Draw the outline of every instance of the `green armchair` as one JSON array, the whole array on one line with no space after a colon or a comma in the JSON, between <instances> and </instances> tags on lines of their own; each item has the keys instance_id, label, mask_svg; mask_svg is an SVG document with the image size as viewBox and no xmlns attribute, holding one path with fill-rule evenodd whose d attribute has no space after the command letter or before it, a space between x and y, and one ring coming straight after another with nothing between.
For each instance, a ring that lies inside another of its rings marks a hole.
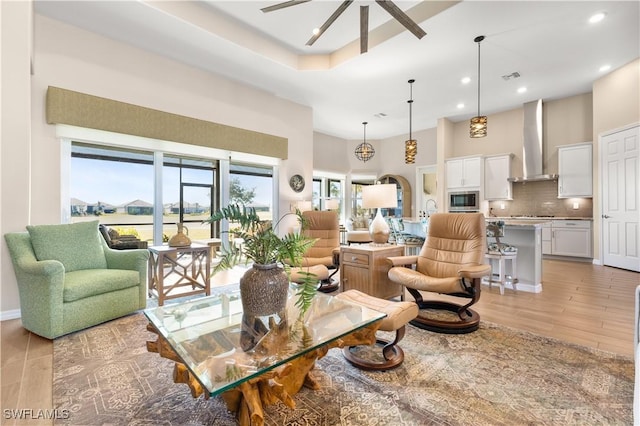
<instances>
[{"instance_id":1,"label":"green armchair","mask_svg":"<svg viewBox=\"0 0 640 426\"><path fill-rule=\"evenodd\" d=\"M28 232L8 233L5 238L13 264L19 289L22 325L28 330L43 337L51 339L123 316L146 307L146 293L148 250L138 249L124 251L110 249L98 231L98 221L71 224L27 226Z\"/></svg>"}]
</instances>

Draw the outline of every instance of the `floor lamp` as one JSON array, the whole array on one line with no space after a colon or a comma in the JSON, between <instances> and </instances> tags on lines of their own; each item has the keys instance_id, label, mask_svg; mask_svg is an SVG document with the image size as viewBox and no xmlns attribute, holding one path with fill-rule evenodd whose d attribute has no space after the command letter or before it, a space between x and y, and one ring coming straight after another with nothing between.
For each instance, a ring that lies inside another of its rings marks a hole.
<instances>
[{"instance_id":1,"label":"floor lamp","mask_svg":"<svg viewBox=\"0 0 640 426\"><path fill-rule=\"evenodd\" d=\"M371 222L369 230L373 245L383 245L387 244L390 232L389 225L382 216L381 211L382 208L397 208L397 188L395 184L376 184L362 187L362 202L363 208L378 208L375 219Z\"/></svg>"}]
</instances>

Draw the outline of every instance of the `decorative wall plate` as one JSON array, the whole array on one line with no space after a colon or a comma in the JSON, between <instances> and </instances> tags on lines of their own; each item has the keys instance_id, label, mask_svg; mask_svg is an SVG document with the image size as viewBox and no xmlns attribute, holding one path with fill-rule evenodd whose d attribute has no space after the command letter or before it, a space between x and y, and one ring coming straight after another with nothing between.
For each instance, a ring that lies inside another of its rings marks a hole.
<instances>
[{"instance_id":1,"label":"decorative wall plate","mask_svg":"<svg viewBox=\"0 0 640 426\"><path fill-rule=\"evenodd\" d=\"M304 189L305 185L305 181L303 177L301 175L297 174L291 177L289 183L291 188L296 192L300 192Z\"/></svg>"}]
</instances>

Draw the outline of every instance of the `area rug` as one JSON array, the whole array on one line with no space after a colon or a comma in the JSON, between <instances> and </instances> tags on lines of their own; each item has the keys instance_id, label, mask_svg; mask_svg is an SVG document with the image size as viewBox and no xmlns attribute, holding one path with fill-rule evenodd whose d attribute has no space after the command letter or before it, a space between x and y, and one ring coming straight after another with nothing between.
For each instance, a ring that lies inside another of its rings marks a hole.
<instances>
[{"instance_id":1,"label":"area rug","mask_svg":"<svg viewBox=\"0 0 640 426\"><path fill-rule=\"evenodd\" d=\"M402 344L406 355L405 362L397 369L385 372L367 372L356 369L345 361L340 350L334 349L318 362L314 374L323 387L319 390L304 389L294 397L296 408L291 410L280 403L267 407L265 425L369 425L631 425L632 421L634 366L630 358L582 347L488 323L483 321L478 331L464 335L446 335L433 333L409 326ZM84 425L236 425L235 419L219 397L193 399L186 385L172 383L172 362L146 350L145 342L155 337L145 329L147 322L143 314L139 313L57 339L54 343L54 408L70 412L68 418L56 420L56 424Z\"/></svg>"}]
</instances>

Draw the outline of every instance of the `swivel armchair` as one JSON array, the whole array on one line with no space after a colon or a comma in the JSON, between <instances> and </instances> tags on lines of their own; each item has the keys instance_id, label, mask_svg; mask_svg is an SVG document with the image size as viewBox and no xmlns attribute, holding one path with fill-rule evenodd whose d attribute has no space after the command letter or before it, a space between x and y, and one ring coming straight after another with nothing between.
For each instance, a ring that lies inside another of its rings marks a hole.
<instances>
[{"instance_id":1,"label":"swivel armchair","mask_svg":"<svg viewBox=\"0 0 640 426\"><path fill-rule=\"evenodd\" d=\"M321 281L320 286L318 290L324 292L332 292L338 289L339 283L332 278L338 270L339 264L339 240L340 236L338 215L332 211L306 211L302 213L307 223L307 228L302 232L306 236L317 240L313 246L307 250L303 256L301 264L297 267L291 267L293 277L302 270L316 274ZM292 282L297 280L292 277ZM329 270L334 270L330 273L329 274Z\"/></svg>"},{"instance_id":2,"label":"swivel armchair","mask_svg":"<svg viewBox=\"0 0 640 426\"><path fill-rule=\"evenodd\" d=\"M480 315L469 308L480 299L482 277L489 275L491 270L489 265L484 264L486 248L486 228L484 215L480 213L436 213L430 217L426 240L418 256L403 256L387 258L392 266L387 275L391 281L403 285L414 298L421 312L411 323L416 326L436 332L457 334L473 332L479 328ZM424 300L421 291L430 292L470 299L468 303L462 304L441 300Z\"/></svg>"},{"instance_id":3,"label":"swivel armchair","mask_svg":"<svg viewBox=\"0 0 640 426\"><path fill-rule=\"evenodd\" d=\"M68 224L27 226L27 232L15 232L4 234L16 277L20 296L21 318L24 328L43 337L51 339L114 319L145 308L147 293L147 266L149 252L143 249L121 250L110 249L98 231L98 221Z\"/></svg>"}]
</instances>

